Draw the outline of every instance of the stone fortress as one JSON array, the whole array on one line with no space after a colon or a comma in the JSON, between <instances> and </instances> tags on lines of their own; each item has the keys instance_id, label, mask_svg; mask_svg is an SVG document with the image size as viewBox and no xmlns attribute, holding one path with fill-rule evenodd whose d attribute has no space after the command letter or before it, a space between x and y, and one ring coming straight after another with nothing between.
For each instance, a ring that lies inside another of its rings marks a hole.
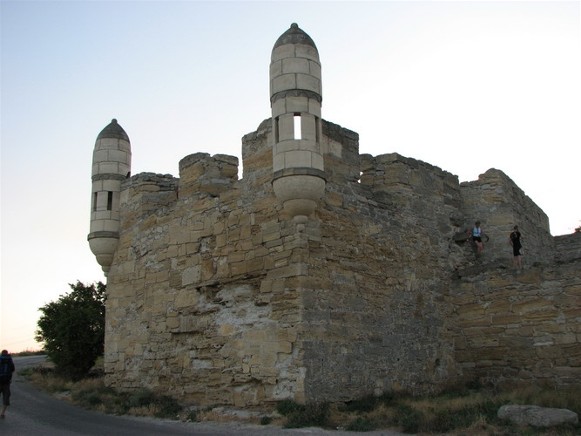
<instances>
[{"instance_id":1,"label":"stone fortress","mask_svg":"<svg viewBox=\"0 0 581 436\"><path fill-rule=\"evenodd\" d=\"M271 117L242 138L243 177L238 179L238 158L229 155L195 153L179 161L179 177L144 172L130 177L131 155L129 136L114 119L96 139L93 157L90 247L107 276L105 367L107 385L124 390L146 387L198 405L254 406L290 398L296 402L343 401L390 391L404 391L416 394L436 392L450 385L478 380L483 383L541 383L556 387L581 385L581 233L552 237L546 215L505 173L492 168L472 182L459 183L458 177L424 162L396 154L359 155L358 134L322 119L321 65L314 41L294 23L274 44L270 67ZM524 237L526 269L514 272L508 234L517 223ZM464 231L479 219L490 239L481 258L477 259Z\"/></svg>"}]
</instances>

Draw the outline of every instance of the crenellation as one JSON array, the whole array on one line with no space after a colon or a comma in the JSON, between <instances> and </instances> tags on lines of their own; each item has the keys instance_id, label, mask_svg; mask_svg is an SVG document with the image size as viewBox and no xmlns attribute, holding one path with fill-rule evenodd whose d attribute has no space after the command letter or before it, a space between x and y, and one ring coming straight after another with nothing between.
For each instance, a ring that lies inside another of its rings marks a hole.
<instances>
[{"instance_id":1,"label":"crenellation","mask_svg":"<svg viewBox=\"0 0 581 436\"><path fill-rule=\"evenodd\" d=\"M180 180L180 195L188 197L192 192L202 193L206 193L212 196L216 196L232 188L237 179L238 171L238 158L231 156L218 154L211 157L208 153L195 153L184 158L179 162Z\"/></svg>"}]
</instances>

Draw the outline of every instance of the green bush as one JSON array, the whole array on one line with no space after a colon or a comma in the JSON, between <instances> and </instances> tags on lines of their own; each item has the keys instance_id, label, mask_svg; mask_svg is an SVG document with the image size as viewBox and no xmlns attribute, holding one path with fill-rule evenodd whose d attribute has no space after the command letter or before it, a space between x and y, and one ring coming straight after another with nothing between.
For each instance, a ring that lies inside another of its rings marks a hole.
<instances>
[{"instance_id":1,"label":"green bush","mask_svg":"<svg viewBox=\"0 0 581 436\"><path fill-rule=\"evenodd\" d=\"M45 344L44 348L49 358L55 365L56 371L61 375L73 380L79 380L87 376L99 356L103 354L104 344L105 308L106 288L104 284L100 282L88 286L79 282L69 285L73 291L60 297L57 301L51 302L40 308L42 315L37 324L36 340Z\"/></svg>"}]
</instances>

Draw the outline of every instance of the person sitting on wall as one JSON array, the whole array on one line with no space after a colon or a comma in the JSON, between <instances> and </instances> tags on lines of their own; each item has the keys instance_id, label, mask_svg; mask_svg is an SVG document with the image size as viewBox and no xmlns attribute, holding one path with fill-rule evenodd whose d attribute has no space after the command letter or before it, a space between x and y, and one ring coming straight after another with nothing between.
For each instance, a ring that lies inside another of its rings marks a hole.
<instances>
[{"instance_id":1,"label":"person sitting on wall","mask_svg":"<svg viewBox=\"0 0 581 436\"><path fill-rule=\"evenodd\" d=\"M480 226L480 221L476 221L474 226L469 234L470 235L469 239L471 238L473 242L476 246L477 251L476 252L477 256L480 256L483 251L484 246L482 240L483 237L486 237L488 242L489 239L487 235L485 235Z\"/></svg>"},{"instance_id":2,"label":"person sitting on wall","mask_svg":"<svg viewBox=\"0 0 581 436\"><path fill-rule=\"evenodd\" d=\"M517 225L515 225L513 230L510 234L509 241L513 249L513 266L517 269L522 269L522 255L521 251L522 247L521 240L521 234L519 230Z\"/></svg>"}]
</instances>

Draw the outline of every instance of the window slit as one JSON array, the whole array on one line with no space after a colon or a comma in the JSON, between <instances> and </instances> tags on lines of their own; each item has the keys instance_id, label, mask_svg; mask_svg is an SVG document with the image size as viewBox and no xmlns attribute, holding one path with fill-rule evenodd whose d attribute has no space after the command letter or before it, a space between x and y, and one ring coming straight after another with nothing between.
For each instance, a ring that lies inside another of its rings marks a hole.
<instances>
[{"instance_id":1,"label":"window slit","mask_svg":"<svg viewBox=\"0 0 581 436\"><path fill-rule=\"evenodd\" d=\"M320 142L320 121L319 117L315 117L315 140L317 144Z\"/></svg>"},{"instance_id":2,"label":"window slit","mask_svg":"<svg viewBox=\"0 0 581 436\"><path fill-rule=\"evenodd\" d=\"M294 129L294 139L298 140L302 139L302 132L301 117L300 113L295 113L293 119L294 121L293 125Z\"/></svg>"}]
</instances>

